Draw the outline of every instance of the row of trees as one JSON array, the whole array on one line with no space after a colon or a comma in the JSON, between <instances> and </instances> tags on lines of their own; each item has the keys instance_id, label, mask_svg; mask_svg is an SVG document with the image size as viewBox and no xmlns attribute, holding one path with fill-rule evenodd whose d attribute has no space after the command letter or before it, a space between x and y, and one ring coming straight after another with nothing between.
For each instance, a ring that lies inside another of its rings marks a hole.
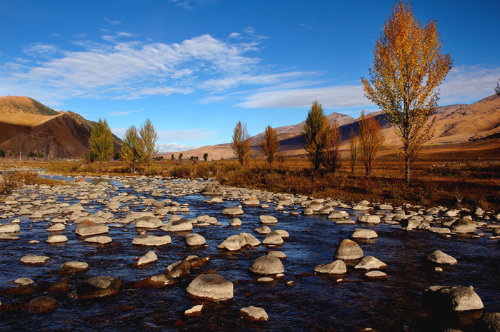
<instances>
[{"instance_id":1,"label":"row of trees","mask_svg":"<svg viewBox=\"0 0 500 332\"><path fill-rule=\"evenodd\" d=\"M251 141L245 124L239 121L235 127L233 132L232 145L233 153L239 161L241 165L246 165L251 155ZM264 153L270 165L277 157L279 146L279 140L276 131L271 126L267 126L265 130L264 139L261 146Z\"/></svg>"},{"instance_id":2,"label":"row of trees","mask_svg":"<svg viewBox=\"0 0 500 332\"><path fill-rule=\"evenodd\" d=\"M134 126L129 127L126 132L121 148L120 155L121 159L127 164L131 172L135 172L136 165L143 164L150 168L153 157L158 151L156 144L158 137L157 133L151 121L148 118L139 130ZM90 160L101 163L108 160L113 156L114 150L114 140L113 135L106 120L100 119L93 128L89 141Z\"/></svg>"}]
</instances>

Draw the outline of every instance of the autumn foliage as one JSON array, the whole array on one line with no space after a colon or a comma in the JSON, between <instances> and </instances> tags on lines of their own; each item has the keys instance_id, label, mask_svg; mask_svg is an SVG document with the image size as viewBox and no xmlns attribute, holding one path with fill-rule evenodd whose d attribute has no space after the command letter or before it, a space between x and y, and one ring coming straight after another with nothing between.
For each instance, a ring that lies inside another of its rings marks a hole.
<instances>
[{"instance_id":1,"label":"autumn foliage","mask_svg":"<svg viewBox=\"0 0 500 332\"><path fill-rule=\"evenodd\" d=\"M263 151L266 156L269 163L271 165L276 156L279 149L279 142L278 137L276 131L271 126L267 126L265 133L264 142L263 140L262 147Z\"/></svg>"},{"instance_id":2,"label":"autumn foliage","mask_svg":"<svg viewBox=\"0 0 500 332\"><path fill-rule=\"evenodd\" d=\"M239 161L241 165L246 165L250 156L250 138L246 128L246 125L241 123L240 120L234 128L232 146L233 152Z\"/></svg>"},{"instance_id":3,"label":"autumn foliage","mask_svg":"<svg viewBox=\"0 0 500 332\"><path fill-rule=\"evenodd\" d=\"M324 115L322 107L317 101L314 101L310 110L308 113L303 130L304 131L305 141L303 146L307 153L308 157L312 164L315 171L318 171L324 159L324 151L326 142L325 135L329 124Z\"/></svg>"},{"instance_id":4,"label":"autumn foliage","mask_svg":"<svg viewBox=\"0 0 500 332\"><path fill-rule=\"evenodd\" d=\"M359 134L358 139L360 159L365 167L366 175L370 175L371 173L373 164L384 143L384 136L381 134L379 122L372 116L366 116L363 111L359 123Z\"/></svg>"},{"instance_id":5,"label":"autumn foliage","mask_svg":"<svg viewBox=\"0 0 500 332\"><path fill-rule=\"evenodd\" d=\"M438 95L434 90L442 82L452 66L452 60L448 54L442 56L440 36L437 32L436 21L432 20L425 24L421 24L414 17L410 5L402 1L396 4L391 15L383 26L383 30L374 50L374 65L369 71L369 79L362 78L365 94L372 101L377 104L386 116L388 121L395 126L396 133L401 137L405 164L405 178L409 183L410 175L410 165L416 158L423 145L432 138L434 121L430 118L437 107Z\"/></svg>"}]
</instances>

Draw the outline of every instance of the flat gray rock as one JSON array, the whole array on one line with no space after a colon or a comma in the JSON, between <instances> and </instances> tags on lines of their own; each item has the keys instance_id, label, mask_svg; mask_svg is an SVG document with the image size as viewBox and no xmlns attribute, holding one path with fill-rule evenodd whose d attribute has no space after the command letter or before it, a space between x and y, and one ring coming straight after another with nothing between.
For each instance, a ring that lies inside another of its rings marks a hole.
<instances>
[{"instance_id":1,"label":"flat gray rock","mask_svg":"<svg viewBox=\"0 0 500 332\"><path fill-rule=\"evenodd\" d=\"M218 274L203 274L196 277L189 285L186 290L189 296L196 298L213 301L225 301L233 298L233 283L225 279Z\"/></svg>"}]
</instances>

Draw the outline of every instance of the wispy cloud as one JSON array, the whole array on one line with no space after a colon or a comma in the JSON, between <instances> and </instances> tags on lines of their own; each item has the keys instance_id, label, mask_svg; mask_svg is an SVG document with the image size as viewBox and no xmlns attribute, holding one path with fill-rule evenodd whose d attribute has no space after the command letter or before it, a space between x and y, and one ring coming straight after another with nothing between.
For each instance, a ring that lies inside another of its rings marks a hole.
<instances>
[{"instance_id":1,"label":"wispy cloud","mask_svg":"<svg viewBox=\"0 0 500 332\"><path fill-rule=\"evenodd\" d=\"M110 112L110 115L117 116L123 116L135 113L143 112L144 110L140 109L142 110L136 110L120 111L116 111Z\"/></svg>"},{"instance_id":2,"label":"wispy cloud","mask_svg":"<svg viewBox=\"0 0 500 332\"><path fill-rule=\"evenodd\" d=\"M193 7L190 2L191 1L185 0L168 0L178 6L187 10L189 10L193 9Z\"/></svg>"},{"instance_id":3,"label":"wispy cloud","mask_svg":"<svg viewBox=\"0 0 500 332\"><path fill-rule=\"evenodd\" d=\"M35 43L30 45L23 48L23 53L31 57L47 57L52 56L60 51L58 47L58 46L50 44L39 43Z\"/></svg>"},{"instance_id":4,"label":"wispy cloud","mask_svg":"<svg viewBox=\"0 0 500 332\"><path fill-rule=\"evenodd\" d=\"M110 25L120 25L121 23L121 21L109 19L110 18L105 17L104 20Z\"/></svg>"}]
</instances>

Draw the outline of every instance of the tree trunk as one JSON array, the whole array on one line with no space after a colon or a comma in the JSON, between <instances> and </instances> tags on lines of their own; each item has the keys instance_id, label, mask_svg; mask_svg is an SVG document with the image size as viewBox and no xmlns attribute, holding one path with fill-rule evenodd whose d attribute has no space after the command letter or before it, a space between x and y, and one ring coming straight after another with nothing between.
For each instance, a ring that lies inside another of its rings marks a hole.
<instances>
[{"instance_id":1,"label":"tree trunk","mask_svg":"<svg viewBox=\"0 0 500 332\"><path fill-rule=\"evenodd\" d=\"M410 182L410 161L408 157L405 157L405 179L408 185Z\"/></svg>"}]
</instances>

